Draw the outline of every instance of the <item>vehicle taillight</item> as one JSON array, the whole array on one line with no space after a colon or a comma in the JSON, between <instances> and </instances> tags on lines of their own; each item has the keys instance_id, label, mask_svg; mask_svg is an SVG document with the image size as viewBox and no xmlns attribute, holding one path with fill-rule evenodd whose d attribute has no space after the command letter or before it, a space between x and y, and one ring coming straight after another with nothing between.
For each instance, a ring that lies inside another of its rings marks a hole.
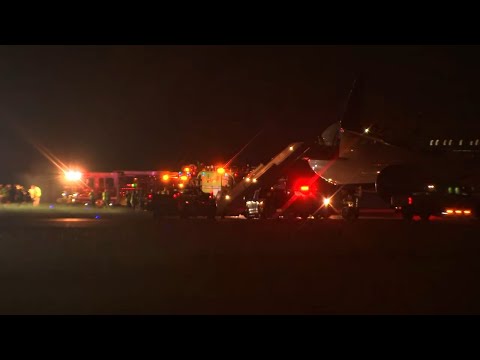
<instances>
[{"instance_id":1,"label":"vehicle taillight","mask_svg":"<svg viewBox=\"0 0 480 360\"><path fill-rule=\"evenodd\" d=\"M309 191L309 187L308 185L304 185L300 187L300 189L302 192L306 192Z\"/></svg>"},{"instance_id":2,"label":"vehicle taillight","mask_svg":"<svg viewBox=\"0 0 480 360\"><path fill-rule=\"evenodd\" d=\"M412 197L408 197L408 205L412 205L413 203L413 198Z\"/></svg>"},{"instance_id":3,"label":"vehicle taillight","mask_svg":"<svg viewBox=\"0 0 480 360\"><path fill-rule=\"evenodd\" d=\"M153 195L152 194L148 194L148 199L152 199Z\"/></svg>"}]
</instances>

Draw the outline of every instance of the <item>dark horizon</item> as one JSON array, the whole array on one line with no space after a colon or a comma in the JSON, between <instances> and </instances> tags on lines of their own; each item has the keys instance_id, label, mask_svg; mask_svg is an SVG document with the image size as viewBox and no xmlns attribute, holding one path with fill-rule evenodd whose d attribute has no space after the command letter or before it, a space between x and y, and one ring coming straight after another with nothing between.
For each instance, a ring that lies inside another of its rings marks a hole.
<instances>
[{"instance_id":1,"label":"dark horizon","mask_svg":"<svg viewBox=\"0 0 480 360\"><path fill-rule=\"evenodd\" d=\"M420 127L428 133L455 132L480 133L478 121L480 92L478 88L480 51L478 46L0 46L2 123L1 140L2 182L8 181L14 173L49 173L56 170L15 129L18 124L33 133L36 140L68 164L76 164L91 171L109 171L119 169L149 170L167 168L176 169L183 163L198 161L215 163L227 161L262 129L261 134L236 161L256 163L272 156L289 142L316 138L326 126L339 119L353 80L359 76L362 80L362 93L358 104L353 103L346 115L357 127L375 123L388 128L397 136L408 137Z\"/></svg>"}]
</instances>

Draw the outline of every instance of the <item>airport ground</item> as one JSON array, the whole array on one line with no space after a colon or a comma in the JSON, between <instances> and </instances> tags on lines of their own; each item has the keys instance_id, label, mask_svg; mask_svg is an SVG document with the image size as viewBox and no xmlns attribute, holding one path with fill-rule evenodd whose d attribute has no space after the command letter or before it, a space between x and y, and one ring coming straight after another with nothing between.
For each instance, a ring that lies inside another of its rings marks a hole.
<instances>
[{"instance_id":1,"label":"airport ground","mask_svg":"<svg viewBox=\"0 0 480 360\"><path fill-rule=\"evenodd\" d=\"M129 211L122 209L65 208L45 205L39 208L28 206L11 206L0 209L0 314L480 314L479 260L480 246L479 239L480 221L448 221L437 218L430 222L405 222L393 213L380 210L363 212L359 220L349 223L339 219L298 221L226 219L222 220L164 218L156 224L150 213Z\"/></svg>"}]
</instances>

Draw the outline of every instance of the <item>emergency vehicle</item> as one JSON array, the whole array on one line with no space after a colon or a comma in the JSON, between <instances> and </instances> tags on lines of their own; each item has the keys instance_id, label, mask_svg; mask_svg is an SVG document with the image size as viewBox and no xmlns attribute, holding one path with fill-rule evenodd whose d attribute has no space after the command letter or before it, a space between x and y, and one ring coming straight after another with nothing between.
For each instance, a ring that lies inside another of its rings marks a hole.
<instances>
[{"instance_id":1,"label":"emergency vehicle","mask_svg":"<svg viewBox=\"0 0 480 360\"><path fill-rule=\"evenodd\" d=\"M199 216L206 216L212 219L216 214L217 202L219 197L228 196L228 192L235 184L235 173L230 169L226 169L221 166L204 166L200 168L190 165L185 167L174 177L178 182L176 186L167 186L160 192L153 195L151 205L155 219L164 216L179 216L183 218ZM168 185L169 179L166 175L163 180Z\"/></svg>"},{"instance_id":2,"label":"emergency vehicle","mask_svg":"<svg viewBox=\"0 0 480 360\"><path fill-rule=\"evenodd\" d=\"M232 170L224 168L220 166L208 166L198 173L197 179L202 191L205 193L214 194L212 195L216 197L222 190L224 191L231 188L235 185L235 174Z\"/></svg>"},{"instance_id":3,"label":"emergency vehicle","mask_svg":"<svg viewBox=\"0 0 480 360\"><path fill-rule=\"evenodd\" d=\"M145 207L148 200L155 191L159 191L166 186L178 186L180 179L179 172L163 171L133 171L121 170L123 171L101 172L88 172L70 171L66 172L63 180L64 188L60 198L56 199L58 203L67 204L72 204L92 205L92 201L97 206L109 205L107 206L129 206L128 201L135 197L138 207ZM109 204L103 204L102 195L105 191L109 192Z\"/></svg>"},{"instance_id":4,"label":"emergency vehicle","mask_svg":"<svg viewBox=\"0 0 480 360\"><path fill-rule=\"evenodd\" d=\"M330 196L326 195L322 188L321 180L316 176L308 178L293 178L282 177L272 186L267 188L263 187L256 190L251 199L246 199L246 209L244 215L248 218L285 218L294 219L298 217L305 219L311 217L319 219L325 219L336 213Z\"/></svg>"}]
</instances>

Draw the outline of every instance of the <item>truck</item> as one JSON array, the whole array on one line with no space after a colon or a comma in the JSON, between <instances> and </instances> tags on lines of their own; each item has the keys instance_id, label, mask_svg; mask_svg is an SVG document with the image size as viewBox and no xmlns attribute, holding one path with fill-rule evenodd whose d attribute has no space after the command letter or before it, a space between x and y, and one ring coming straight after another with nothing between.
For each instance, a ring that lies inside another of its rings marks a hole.
<instances>
[{"instance_id":1,"label":"truck","mask_svg":"<svg viewBox=\"0 0 480 360\"><path fill-rule=\"evenodd\" d=\"M419 216L421 220L428 221L433 216L460 219L467 219L478 218L478 199L466 190L458 186L454 186L445 188L434 184L428 184L426 190L413 192L407 195L398 195L392 197L392 204L397 210L401 212L402 216L405 220L412 220L414 216ZM458 191L447 191L448 188L458 189Z\"/></svg>"}]
</instances>

